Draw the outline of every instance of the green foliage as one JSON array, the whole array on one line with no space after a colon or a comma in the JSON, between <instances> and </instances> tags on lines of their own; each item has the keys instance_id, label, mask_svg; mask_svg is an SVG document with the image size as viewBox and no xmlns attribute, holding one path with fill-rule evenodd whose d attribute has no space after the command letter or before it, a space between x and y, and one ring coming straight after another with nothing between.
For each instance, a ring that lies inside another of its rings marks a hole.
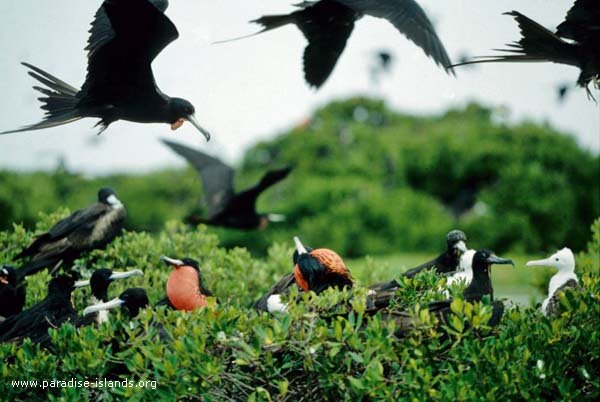
<instances>
[{"instance_id":1,"label":"green foliage","mask_svg":"<svg viewBox=\"0 0 600 402\"><path fill-rule=\"evenodd\" d=\"M421 290L442 285L429 271L405 282L397 301L397 308L410 307L417 329L402 341L394 337L397 326L380 315L364 316L367 291L362 286L352 291L327 291L323 295L305 294L299 300L291 294L289 313L273 316L254 312L249 305L291 268L291 246L274 245L265 259L253 259L245 249L226 250L217 246L219 240L202 227L192 231L174 222L155 234L129 232L111 244L105 252L95 252L77 261L83 272L93 267L140 268L146 275L114 283L109 290L112 297L127 287L145 286L153 303L163 297L169 269L157 262L160 254L198 258L206 284L218 297L221 304L191 313L148 308L132 321L119 311L112 311L113 320L101 326L76 329L68 324L51 331L53 348L45 351L30 343L0 345L0 394L4 400L211 400L283 401L308 400L591 400L600 399L600 274L599 270L600 218L594 225L588 251L577 256L577 270L584 288L578 292L568 292L561 297L561 315L554 319L545 318L539 311L521 307L509 308L498 328L487 327L492 307L486 302L471 304L458 299L452 304L453 315L445 329L450 335L445 338L427 309L419 307L441 296L435 292ZM71 380L155 380L156 386L139 387L21 388L11 386L13 380ZM0 232L0 260L7 261L33 234L16 225L13 231ZM44 297L47 273L28 278L28 305ZM90 291L78 289L73 298L78 310L84 307ZM43 229L68 211L40 219L39 230ZM357 278L369 278L369 272L352 271ZM172 340L161 341L160 325Z\"/></svg>"}]
</instances>

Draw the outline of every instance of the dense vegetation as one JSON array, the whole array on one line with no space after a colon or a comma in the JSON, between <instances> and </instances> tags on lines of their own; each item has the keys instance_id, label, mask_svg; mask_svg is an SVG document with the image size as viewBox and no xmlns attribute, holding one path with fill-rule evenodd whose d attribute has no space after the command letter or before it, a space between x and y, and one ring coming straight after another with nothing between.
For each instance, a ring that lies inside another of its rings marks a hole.
<instances>
[{"instance_id":1,"label":"dense vegetation","mask_svg":"<svg viewBox=\"0 0 600 402\"><path fill-rule=\"evenodd\" d=\"M412 306L420 327L408 338L400 341L393 336L395 325L378 317L364 317L366 291L362 285L352 292L331 291L319 297L307 293L299 303L291 301L290 313L274 317L249 310L250 303L291 267L291 246L273 245L266 259L253 259L246 250L217 248L218 238L202 229L191 231L180 224L170 223L158 234L128 232L102 252L95 252L77 262L84 273L93 267L134 268L144 269L145 277L114 284L109 293L113 297L126 287L145 286L153 303L163 297L169 269L158 263L158 255L190 256L199 259L207 286L218 296L220 305L191 313L147 309L131 322L123 313L112 313L117 319L108 324L76 330L69 323L52 331L53 345L49 351L25 341L22 345L0 344L0 394L4 400L118 400L124 397L133 400L281 400L520 400L524 399L597 400L600 396L600 261L600 220L596 221L587 252L577 255L577 272L582 281L583 291L563 295L561 317L549 320L535 310L518 307L509 308L498 328L487 328L491 307L485 303L473 305L457 299L452 307L456 316L447 329L450 335L447 339L433 326L435 320L418 307L441 295L418 290L437 285L435 275L426 272L413 280L405 280L398 307ZM115 373L137 383L138 379L157 381L156 388L13 388L12 380L92 380L114 377ZM8 261L34 234L16 225L12 231L0 232L0 260ZM48 275L44 273L28 279L28 305L44 297ZM387 278L384 270L352 270L360 284ZM350 315L328 319L320 314L346 299L352 308ZM80 290L74 296L76 307L83 308L90 293ZM37 229L44 230L59 217L55 215L41 219ZM156 325L162 324L172 340L161 342Z\"/></svg>"},{"instance_id":2,"label":"dense vegetation","mask_svg":"<svg viewBox=\"0 0 600 402\"><path fill-rule=\"evenodd\" d=\"M258 144L247 152L240 167L238 188L251 184L269 167L291 164L297 167L290 178L267 192L259 203L259 210L288 214L288 221L251 236L243 232L215 230L224 246L240 245L263 255L273 242L287 242L291 235L301 232L310 242L327 245L348 256L396 253L400 251L434 251L443 246L443 235L452 227L460 227L479 244L499 251L538 252L568 245L577 251L586 246L586 229L600 213L600 157L581 149L571 137L557 132L550 127L527 123L512 125L502 124L493 111L477 105L450 111L440 116L414 117L392 111L379 101L356 98L330 104L315 112L310 120L270 141ZM39 211L52 212L59 204L74 209L91 203L99 186L112 185L129 208L128 229L158 232L169 218L180 220L190 211L197 208L201 193L195 172L188 169L163 171L142 175L116 175L91 179L63 170L52 173L25 174L0 172L0 228L9 229L13 222L21 222L28 228L33 228Z\"/></svg>"}]
</instances>

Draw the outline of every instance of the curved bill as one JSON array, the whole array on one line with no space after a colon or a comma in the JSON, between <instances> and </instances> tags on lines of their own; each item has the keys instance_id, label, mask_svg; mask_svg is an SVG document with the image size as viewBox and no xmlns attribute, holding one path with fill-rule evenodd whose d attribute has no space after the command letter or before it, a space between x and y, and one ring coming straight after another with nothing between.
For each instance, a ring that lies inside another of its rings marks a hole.
<instances>
[{"instance_id":1,"label":"curved bill","mask_svg":"<svg viewBox=\"0 0 600 402\"><path fill-rule=\"evenodd\" d=\"M513 261L514 260L501 258L493 254L487 258L487 262L491 264L506 265L510 264L514 267L515 265Z\"/></svg>"},{"instance_id":2,"label":"curved bill","mask_svg":"<svg viewBox=\"0 0 600 402\"><path fill-rule=\"evenodd\" d=\"M164 255L162 255L161 257L160 255L160 260L168 264L169 265L174 266L176 267L185 265L185 263L181 260L171 258Z\"/></svg>"},{"instance_id":3,"label":"curved bill","mask_svg":"<svg viewBox=\"0 0 600 402\"><path fill-rule=\"evenodd\" d=\"M306 249L297 236L293 236L295 237L293 238L296 246L296 251L297 251L299 255L306 254L308 253Z\"/></svg>"},{"instance_id":4,"label":"curved bill","mask_svg":"<svg viewBox=\"0 0 600 402\"><path fill-rule=\"evenodd\" d=\"M552 263L551 258L547 258L545 259L528 261L525 265L529 267L534 266L542 266L551 267L552 265Z\"/></svg>"},{"instance_id":5,"label":"curved bill","mask_svg":"<svg viewBox=\"0 0 600 402\"><path fill-rule=\"evenodd\" d=\"M185 118L187 119L194 127L204 135L207 141L210 141L211 135L206 129L201 126L194 115L190 115Z\"/></svg>"},{"instance_id":6,"label":"curved bill","mask_svg":"<svg viewBox=\"0 0 600 402\"><path fill-rule=\"evenodd\" d=\"M116 298L112 300L104 303L101 303L94 305L86 307L83 311L83 316L88 315L99 311L108 310L113 308L122 306L122 305L126 302L119 298Z\"/></svg>"},{"instance_id":7,"label":"curved bill","mask_svg":"<svg viewBox=\"0 0 600 402\"><path fill-rule=\"evenodd\" d=\"M113 271L113 272L109 279L111 280L124 279L133 276L144 276L143 271L142 271L138 269L134 269L134 270L123 272L117 272Z\"/></svg>"}]
</instances>

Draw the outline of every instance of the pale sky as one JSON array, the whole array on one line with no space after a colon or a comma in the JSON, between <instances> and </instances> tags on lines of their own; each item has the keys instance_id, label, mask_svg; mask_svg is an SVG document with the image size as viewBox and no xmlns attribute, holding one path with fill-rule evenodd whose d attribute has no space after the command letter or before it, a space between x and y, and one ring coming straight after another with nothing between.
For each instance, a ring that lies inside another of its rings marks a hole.
<instances>
[{"instance_id":1,"label":"pale sky","mask_svg":"<svg viewBox=\"0 0 600 402\"><path fill-rule=\"evenodd\" d=\"M180 37L160 54L153 66L158 86L168 95L186 98L196 106L198 120L214 134L210 144L188 124L173 133L166 124L143 125L125 122L114 123L98 138L94 118L47 130L0 136L0 168L26 170L54 168L59 157L64 157L69 168L90 174L124 171L140 172L167 166L182 166L183 162L157 140L162 137L185 142L233 162L237 161L245 149L260 140L267 139L305 119L316 108L334 99L355 95L382 96L397 111L426 115L439 113L475 100L494 107L505 106L511 110L510 121L517 122L525 119L548 123L575 136L580 144L597 152L600 148L600 107L587 99L584 90L572 89L565 103L559 105L556 98L556 85L564 82L574 85L579 74L576 68L551 64L491 64L460 70L456 79L447 75L386 21L367 17L359 21L333 74L320 91L311 90L304 82L301 62L305 41L296 27L288 27L233 43L213 46L211 42L256 32L257 27L246 22L262 15L291 11L294 1L272 0L172 0L167 14L179 29ZM43 114L36 99L39 94L30 88L36 83L19 63L26 60L78 88L85 78L86 56L83 50L93 16L102 1L60 0L1 0L0 5L0 92L0 132L37 122ZM502 0L420 0L453 60L465 51L470 55L494 54L490 51L519 38L517 23L501 13L515 9L553 30L563 19L573 0ZM382 48L391 50L398 59L392 74L383 80L378 88L372 85L368 72L373 52Z\"/></svg>"}]
</instances>

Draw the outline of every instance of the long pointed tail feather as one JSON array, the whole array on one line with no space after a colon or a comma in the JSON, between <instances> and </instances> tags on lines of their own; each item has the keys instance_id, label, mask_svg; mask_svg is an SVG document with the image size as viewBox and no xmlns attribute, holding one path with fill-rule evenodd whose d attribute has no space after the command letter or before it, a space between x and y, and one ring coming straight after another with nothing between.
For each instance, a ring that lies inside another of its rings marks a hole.
<instances>
[{"instance_id":1,"label":"long pointed tail feather","mask_svg":"<svg viewBox=\"0 0 600 402\"><path fill-rule=\"evenodd\" d=\"M230 39L213 42L213 44L219 44L231 42L252 37L258 35L267 31L275 29L286 25L291 23L295 23L295 18L293 14L289 14L285 15L272 15L264 16L255 20L249 22L254 23L261 25L263 29L259 31L252 34L242 36Z\"/></svg>"}]
</instances>

